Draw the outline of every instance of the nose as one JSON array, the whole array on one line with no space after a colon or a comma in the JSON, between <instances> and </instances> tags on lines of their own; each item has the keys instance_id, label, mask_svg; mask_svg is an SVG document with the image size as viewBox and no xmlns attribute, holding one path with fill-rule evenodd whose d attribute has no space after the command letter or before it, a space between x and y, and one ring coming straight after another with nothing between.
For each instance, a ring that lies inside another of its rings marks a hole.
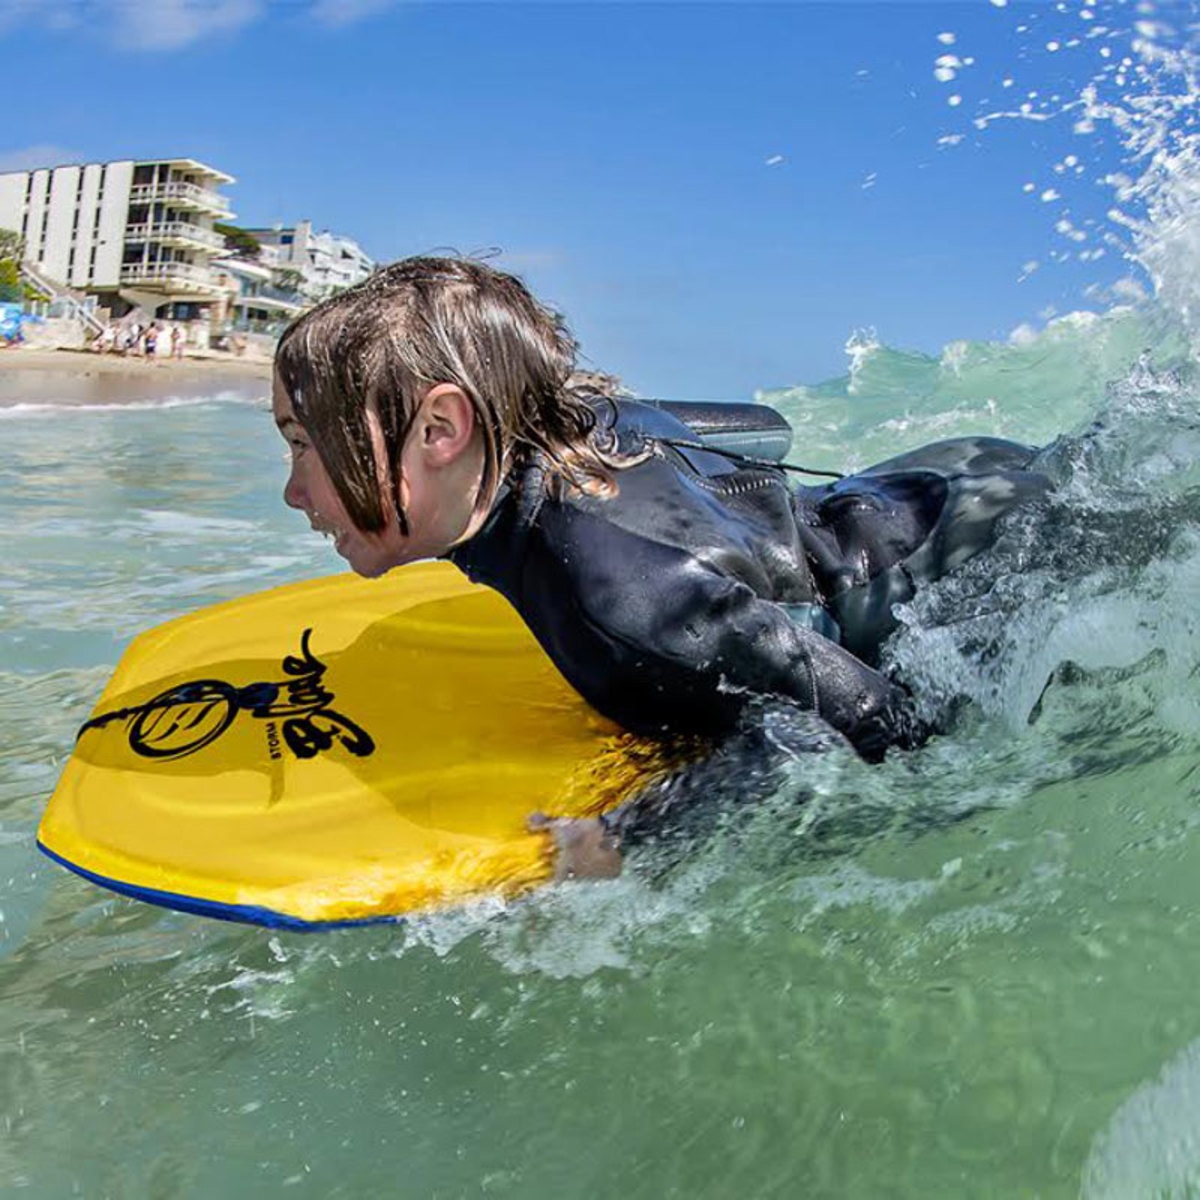
<instances>
[{"instance_id":1,"label":"nose","mask_svg":"<svg viewBox=\"0 0 1200 1200\"><path fill-rule=\"evenodd\" d=\"M305 496L304 491L296 477L294 466L289 473L283 492L283 498L286 505L295 509L305 509Z\"/></svg>"}]
</instances>

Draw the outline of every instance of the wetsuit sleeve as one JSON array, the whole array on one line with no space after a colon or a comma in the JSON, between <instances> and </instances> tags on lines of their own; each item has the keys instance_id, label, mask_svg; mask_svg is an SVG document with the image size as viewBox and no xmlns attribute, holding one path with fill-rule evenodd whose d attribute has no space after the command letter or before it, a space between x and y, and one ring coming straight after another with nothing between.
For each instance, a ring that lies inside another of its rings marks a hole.
<instances>
[{"instance_id":1,"label":"wetsuit sleeve","mask_svg":"<svg viewBox=\"0 0 1200 1200\"><path fill-rule=\"evenodd\" d=\"M674 680L693 697L711 696L712 706L738 710L755 697L782 698L818 715L848 738L866 759L879 759L890 745L912 745L921 735L909 710L907 693L836 644L793 621L779 604L759 598L750 587L690 556L682 555L672 564L660 560L652 577L647 578L632 602L611 604L590 618L604 621L609 636L623 643L627 654L656 680ZM669 682L659 701L669 709L673 701Z\"/></svg>"}]
</instances>

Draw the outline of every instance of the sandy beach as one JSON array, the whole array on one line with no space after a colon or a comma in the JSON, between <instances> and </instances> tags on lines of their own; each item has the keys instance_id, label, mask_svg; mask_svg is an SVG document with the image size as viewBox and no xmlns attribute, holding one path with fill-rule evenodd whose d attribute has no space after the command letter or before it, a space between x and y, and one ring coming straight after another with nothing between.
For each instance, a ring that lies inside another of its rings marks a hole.
<instances>
[{"instance_id":1,"label":"sandy beach","mask_svg":"<svg viewBox=\"0 0 1200 1200\"><path fill-rule=\"evenodd\" d=\"M168 397L185 398L231 392L250 398L269 395L271 364L267 358L238 358L231 356L188 357L180 361L103 355L87 351L18 349L0 352L0 408L30 403L79 404L109 404L130 403Z\"/></svg>"}]
</instances>

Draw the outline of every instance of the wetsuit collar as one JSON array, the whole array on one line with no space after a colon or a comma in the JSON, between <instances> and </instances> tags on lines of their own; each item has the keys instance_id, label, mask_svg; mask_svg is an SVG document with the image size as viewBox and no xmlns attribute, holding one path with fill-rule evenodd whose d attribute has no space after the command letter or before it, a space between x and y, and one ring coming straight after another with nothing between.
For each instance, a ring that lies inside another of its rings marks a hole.
<instances>
[{"instance_id":1,"label":"wetsuit collar","mask_svg":"<svg viewBox=\"0 0 1200 1200\"><path fill-rule=\"evenodd\" d=\"M470 539L454 547L443 556L474 581L487 583L504 591L503 581L514 577L523 555L523 543L538 514L545 497L546 473L540 462L536 460L511 472L500 484L487 519Z\"/></svg>"}]
</instances>

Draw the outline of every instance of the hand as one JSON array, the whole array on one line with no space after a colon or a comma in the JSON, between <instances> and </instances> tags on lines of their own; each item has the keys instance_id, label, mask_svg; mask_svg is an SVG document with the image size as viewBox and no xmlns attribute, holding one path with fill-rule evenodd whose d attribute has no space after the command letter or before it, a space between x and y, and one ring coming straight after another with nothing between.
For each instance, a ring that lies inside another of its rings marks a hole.
<instances>
[{"instance_id":1,"label":"hand","mask_svg":"<svg viewBox=\"0 0 1200 1200\"><path fill-rule=\"evenodd\" d=\"M622 861L618 840L597 818L572 819L568 818L551 818L539 812L530 816L527 827L533 832L548 832L553 838L557 851L554 864L554 880L616 878L622 871Z\"/></svg>"}]
</instances>

